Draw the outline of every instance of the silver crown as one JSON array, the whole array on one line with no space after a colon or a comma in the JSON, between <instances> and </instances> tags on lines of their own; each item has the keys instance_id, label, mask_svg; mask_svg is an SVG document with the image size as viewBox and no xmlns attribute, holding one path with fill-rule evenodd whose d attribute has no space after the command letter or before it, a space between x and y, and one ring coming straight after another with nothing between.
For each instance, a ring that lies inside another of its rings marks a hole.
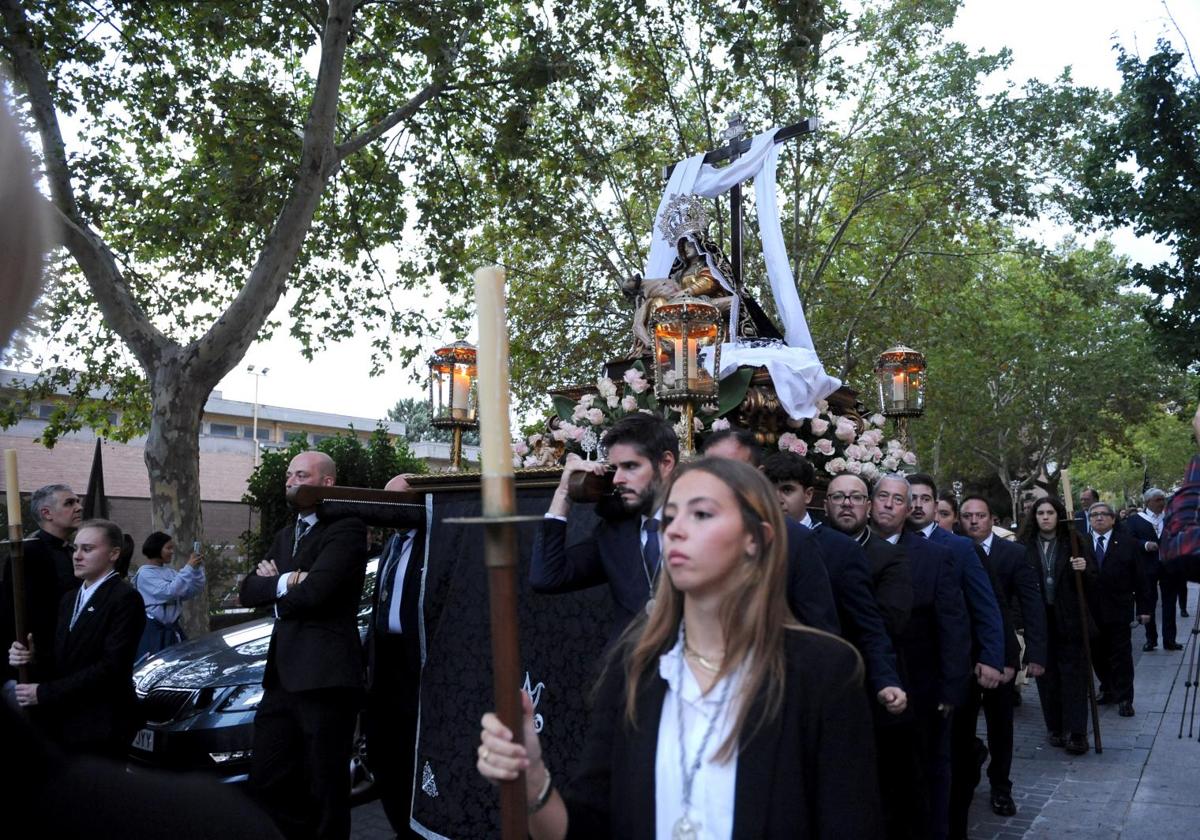
<instances>
[{"instance_id":1,"label":"silver crown","mask_svg":"<svg viewBox=\"0 0 1200 840\"><path fill-rule=\"evenodd\" d=\"M699 196L686 194L673 194L659 221L659 229L665 239L672 243L677 243L684 235L706 233L709 225L708 213L703 201Z\"/></svg>"}]
</instances>

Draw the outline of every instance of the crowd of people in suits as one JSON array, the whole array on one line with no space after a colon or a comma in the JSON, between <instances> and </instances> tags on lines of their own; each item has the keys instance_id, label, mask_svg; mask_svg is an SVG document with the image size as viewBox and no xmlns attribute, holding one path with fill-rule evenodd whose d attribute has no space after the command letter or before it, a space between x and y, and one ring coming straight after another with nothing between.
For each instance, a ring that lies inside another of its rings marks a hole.
<instances>
[{"instance_id":1,"label":"crowd of people in suits","mask_svg":"<svg viewBox=\"0 0 1200 840\"><path fill-rule=\"evenodd\" d=\"M1131 626L1146 626L1146 651L1157 645L1154 584L1162 591L1163 647L1176 651L1174 604L1187 605L1183 574L1158 563L1166 493L1150 489L1143 510L1120 525L1113 506L1084 494L1085 514L1073 522L1058 497L1036 499L1016 534L1003 528L987 496L940 494L932 476L885 474L873 482L847 472L829 480L821 507L811 510L817 488L812 464L790 451L764 455L753 434L735 428L713 433L704 442L702 459L681 466L675 433L665 422L644 414L622 419L604 436L608 462L570 460L545 517L529 570L533 589L550 594L606 584L618 608L586 751L586 772L559 791L545 765L527 713L522 746L493 714L484 716L476 763L481 775L498 782L525 772L532 836L743 836L744 827L787 819L788 831L761 836L967 837L969 810L986 763L991 810L1005 817L1017 813L1012 793L1013 725L1019 682L1036 680L1049 744L1076 756L1088 752L1088 641L1101 704L1115 703L1121 716L1134 716ZM769 589L786 611L769 613L771 622L782 622L785 656L798 627L843 640L861 657L863 690L836 702L862 708L839 721L838 736L858 746L812 768L812 780L789 751L822 753L822 743L788 741L765 758L756 748L757 731L744 732L738 710L748 705L768 709L772 725L810 731L827 725L828 679L840 686L845 675L832 664L838 649L809 653L831 671L816 681L785 666L777 671L795 721L771 703L773 684L747 683L750 664L780 655L774 623L744 638L753 585ZM593 531L569 542L572 474L612 470L614 495ZM796 782L786 814L767 805L739 780L749 758ZM729 527L758 550L720 538L711 524L731 510L741 512L742 530ZM1175 499L1192 500L1178 518L1196 520L1200 455ZM728 463L748 465L767 481L752 481ZM764 569L764 558L778 554L786 561L778 571ZM975 735L983 710L987 742ZM728 749L730 733L737 734L741 751ZM777 503L779 520L759 509ZM721 573L701 574L704 565L720 566ZM840 773L853 760L853 779Z\"/></svg>"}]
</instances>

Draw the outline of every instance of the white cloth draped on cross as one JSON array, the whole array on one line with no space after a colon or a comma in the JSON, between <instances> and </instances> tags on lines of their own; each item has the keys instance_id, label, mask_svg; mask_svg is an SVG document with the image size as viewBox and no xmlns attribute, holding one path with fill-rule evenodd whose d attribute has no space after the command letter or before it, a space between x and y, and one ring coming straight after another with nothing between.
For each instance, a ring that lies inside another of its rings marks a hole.
<instances>
[{"instance_id":1,"label":"white cloth draped on cross","mask_svg":"<svg viewBox=\"0 0 1200 840\"><path fill-rule=\"evenodd\" d=\"M793 419L812 417L817 414L817 403L842 386L840 380L827 374L816 353L785 250L776 197L776 168L780 145L773 141L778 128L755 136L747 153L720 169L704 162L704 152L677 163L671 174L656 215L650 254L643 275L648 278L667 278L676 253L675 244L665 238L657 223L674 195L716 196L749 179L754 178L762 250L773 295L782 324L786 343L762 346L737 343L735 329L727 332L734 340L721 346L721 369L716 375L722 379L742 366L767 366L782 406ZM731 278L727 278L709 261L714 276L730 293L734 291ZM712 360L709 352L704 361L711 371Z\"/></svg>"}]
</instances>

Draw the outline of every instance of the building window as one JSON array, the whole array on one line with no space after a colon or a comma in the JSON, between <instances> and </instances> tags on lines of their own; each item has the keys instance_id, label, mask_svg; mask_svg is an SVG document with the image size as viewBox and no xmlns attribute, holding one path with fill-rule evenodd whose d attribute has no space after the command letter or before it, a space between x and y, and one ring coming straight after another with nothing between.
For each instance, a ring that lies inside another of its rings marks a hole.
<instances>
[{"instance_id":1,"label":"building window","mask_svg":"<svg viewBox=\"0 0 1200 840\"><path fill-rule=\"evenodd\" d=\"M299 440L303 440L307 437L305 433L301 431L284 431L284 440L289 443Z\"/></svg>"},{"instance_id":2,"label":"building window","mask_svg":"<svg viewBox=\"0 0 1200 840\"><path fill-rule=\"evenodd\" d=\"M334 437L333 435L323 434L312 434L310 441L313 445L315 445L323 441Z\"/></svg>"},{"instance_id":3,"label":"building window","mask_svg":"<svg viewBox=\"0 0 1200 840\"><path fill-rule=\"evenodd\" d=\"M228 437L238 437L238 427L232 424L210 423L210 433L213 436Z\"/></svg>"},{"instance_id":4,"label":"building window","mask_svg":"<svg viewBox=\"0 0 1200 840\"><path fill-rule=\"evenodd\" d=\"M40 404L38 407L38 416L40 419L47 420L51 418L56 408L55 404Z\"/></svg>"},{"instance_id":5,"label":"building window","mask_svg":"<svg viewBox=\"0 0 1200 840\"><path fill-rule=\"evenodd\" d=\"M260 441L270 441L270 428L265 426L260 425L257 430L257 439ZM249 439L254 436L254 429L252 425L242 426L242 437Z\"/></svg>"}]
</instances>

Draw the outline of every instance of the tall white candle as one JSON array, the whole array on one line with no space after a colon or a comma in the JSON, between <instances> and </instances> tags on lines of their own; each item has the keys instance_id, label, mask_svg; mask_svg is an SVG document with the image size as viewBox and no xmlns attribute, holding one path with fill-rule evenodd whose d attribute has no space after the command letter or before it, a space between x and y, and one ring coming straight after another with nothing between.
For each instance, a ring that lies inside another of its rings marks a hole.
<instances>
[{"instance_id":1,"label":"tall white candle","mask_svg":"<svg viewBox=\"0 0 1200 840\"><path fill-rule=\"evenodd\" d=\"M506 272L500 267L490 266L477 269L474 274L479 332L477 367L478 412L480 431L482 472L484 479L513 475L509 419L509 348L506 324L506 310L504 286Z\"/></svg>"},{"instance_id":2,"label":"tall white candle","mask_svg":"<svg viewBox=\"0 0 1200 840\"><path fill-rule=\"evenodd\" d=\"M895 402L903 402L905 399L905 394L906 374L902 372L893 373L892 388L892 400Z\"/></svg>"},{"instance_id":3,"label":"tall white candle","mask_svg":"<svg viewBox=\"0 0 1200 840\"><path fill-rule=\"evenodd\" d=\"M7 515L9 526L22 524L19 485L17 465L17 449L6 449L5 457Z\"/></svg>"},{"instance_id":4,"label":"tall white candle","mask_svg":"<svg viewBox=\"0 0 1200 840\"><path fill-rule=\"evenodd\" d=\"M451 415L456 418L467 418L469 379L464 365L454 365L452 370L451 395Z\"/></svg>"}]
</instances>

